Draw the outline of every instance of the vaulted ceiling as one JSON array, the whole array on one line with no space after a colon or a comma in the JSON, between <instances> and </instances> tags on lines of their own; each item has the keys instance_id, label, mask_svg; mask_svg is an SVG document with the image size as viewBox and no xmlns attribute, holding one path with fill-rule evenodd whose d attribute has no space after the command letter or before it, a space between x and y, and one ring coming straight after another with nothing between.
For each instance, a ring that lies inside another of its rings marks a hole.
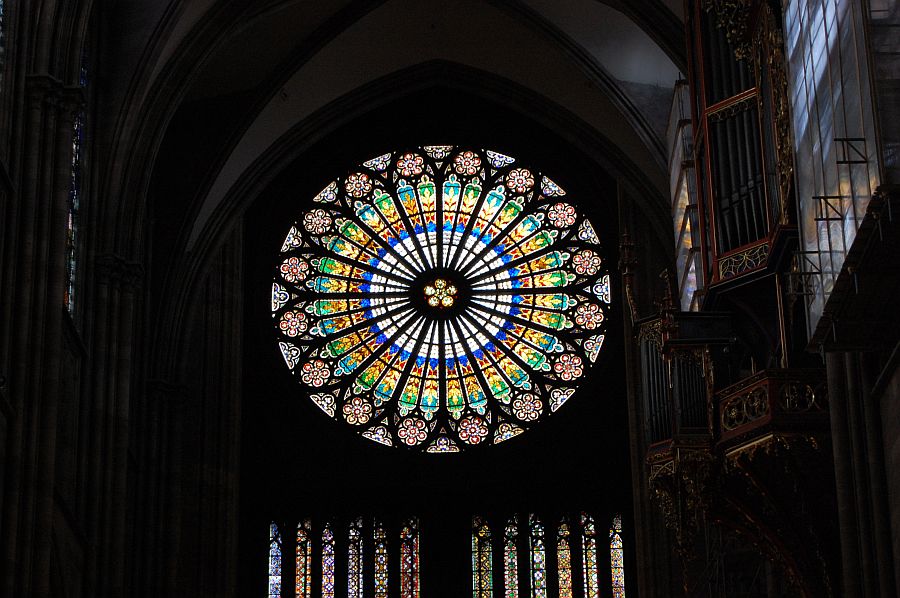
<instances>
[{"instance_id":1,"label":"vaulted ceiling","mask_svg":"<svg viewBox=\"0 0 900 598\"><path fill-rule=\"evenodd\" d=\"M638 194L654 195L657 208L663 208L667 190L664 141L672 88L684 65L680 4L676 0L632 2L585 0L463 0L456 2L393 0L301 0L246 3L200 0L149 3L131 0L115 3L104 70L112 87L102 100L107 111L119 114L117 138L109 144L119 152L145 145L148 136L155 138L154 151L133 154L132 176L150 160L158 172L172 164L191 167L173 199L171 186L162 194L144 186L137 195L148 192L152 202L174 201L177 205L159 206L168 217L177 217L179 231L173 247L191 250L203 236L214 230L228 198L253 163L285 139L288 132L362 89L425 63L442 63L486 75L524 99L529 93L570 116L605 142L613 174L637 183Z\"/></svg>"}]
</instances>

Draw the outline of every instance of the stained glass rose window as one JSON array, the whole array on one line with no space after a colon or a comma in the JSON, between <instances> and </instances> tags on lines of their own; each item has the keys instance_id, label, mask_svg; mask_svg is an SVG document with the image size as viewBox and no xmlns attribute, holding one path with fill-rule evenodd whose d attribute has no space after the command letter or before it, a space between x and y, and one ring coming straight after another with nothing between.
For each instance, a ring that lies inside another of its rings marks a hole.
<instances>
[{"instance_id":1,"label":"stained glass rose window","mask_svg":"<svg viewBox=\"0 0 900 598\"><path fill-rule=\"evenodd\" d=\"M536 169L502 153L449 146L426 146L378 156L329 184L303 210L287 233L273 270L272 313L280 352L304 393L328 415L375 442L437 453L458 452L473 445L497 444L524 432L561 407L589 373L602 349L610 300L609 277L595 228L564 188Z\"/></svg>"}]
</instances>

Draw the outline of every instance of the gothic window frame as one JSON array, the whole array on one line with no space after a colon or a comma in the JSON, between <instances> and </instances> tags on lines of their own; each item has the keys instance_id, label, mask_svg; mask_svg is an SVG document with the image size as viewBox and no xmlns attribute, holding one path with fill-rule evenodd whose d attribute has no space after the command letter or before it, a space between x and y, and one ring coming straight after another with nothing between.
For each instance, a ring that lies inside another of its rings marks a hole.
<instances>
[{"instance_id":1,"label":"gothic window frame","mask_svg":"<svg viewBox=\"0 0 900 598\"><path fill-rule=\"evenodd\" d=\"M621 514L616 514L611 521L609 537L610 539L610 561L612 598L625 598L625 577L624 554L624 547L622 518Z\"/></svg>"},{"instance_id":2,"label":"gothic window frame","mask_svg":"<svg viewBox=\"0 0 900 598\"><path fill-rule=\"evenodd\" d=\"M472 562L473 584L473 598L492 598L494 585L493 580L493 557L491 528L487 522L479 516L474 516L472 523Z\"/></svg>"},{"instance_id":3,"label":"gothic window frame","mask_svg":"<svg viewBox=\"0 0 900 598\"><path fill-rule=\"evenodd\" d=\"M82 100L75 113L72 122L70 163L69 164L69 182L67 196L67 209L65 251L64 308L73 322L77 322L80 309L79 298L83 290L84 272L84 203L89 161L87 157L88 152L87 133L89 114L90 49L85 42L80 58L77 84Z\"/></svg>"},{"instance_id":4,"label":"gothic window frame","mask_svg":"<svg viewBox=\"0 0 900 598\"><path fill-rule=\"evenodd\" d=\"M558 583L558 594L559 598L573 598L574 593L573 576L573 548L572 544L573 538L571 528L567 520L564 518L557 527L556 544L557 577Z\"/></svg>"},{"instance_id":5,"label":"gothic window frame","mask_svg":"<svg viewBox=\"0 0 900 598\"><path fill-rule=\"evenodd\" d=\"M528 518L529 562L530 591L529 596L533 598L548 598L548 571L547 560L546 529L538 515L532 514Z\"/></svg>"},{"instance_id":6,"label":"gothic window frame","mask_svg":"<svg viewBox=\"0 0 900 598\"><path fill-rule=\"evenodd\" d=\"M582 568L583 572L584 594L585 598L600 598L600 589L598 565L598 549L596 529L594 518L586 512L581 512L581 518Z\"/></svg>"},{"instance_id":7,"label":"gothic window frame","mask_svg":"<svg viewBox=\"0 0 900 598\"><path fill-rule=\"evenodd\" d=\"M268 558L268 587L267 594L268 598L281 598L283 589L282 571L283 563L283 550L282 535L280 527L276 522L270 522L269 527Z\"/></svg>"},{"instance_id":8,"label":"gothic window frame","mask_svg":"<svg viewBox=\"0 0 900 598\"><path fill-rule=\"evenodd\" d=\"M420 598L420 529L418 517L410 517L403 522L400 532L400 578L400 598Z\"/></svg>"},{"instance_id":9,"label":"gothic window frame","mask_svg":"<svg viewBox=\"0 0 900 598\"><path fill-rule=\"evenodd\" d=\"M312 525L310 519L305 519L297 524L297 532L295 556L295 594L296 598L312 598L313 558L313 546Z\"/></svg>"}]
</instances>

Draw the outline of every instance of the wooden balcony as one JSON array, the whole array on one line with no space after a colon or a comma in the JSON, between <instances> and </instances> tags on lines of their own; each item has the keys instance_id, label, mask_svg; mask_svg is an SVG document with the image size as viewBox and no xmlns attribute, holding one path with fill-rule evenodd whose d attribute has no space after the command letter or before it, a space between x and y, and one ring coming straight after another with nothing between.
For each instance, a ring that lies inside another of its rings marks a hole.
<instances>
[{"instance_id":1,"label":"wooden balcony","mask_svg":"<svg viewBox=\"0 0 900 598\"><path fill-rule=\"evenodd\" d=\"M717 448L727 452L766 440L774 435L819 433L828 430L829 426L824 370L774 369L762 371L722 390L715 395L717 422Z\"/></svg>"}]
</instances>

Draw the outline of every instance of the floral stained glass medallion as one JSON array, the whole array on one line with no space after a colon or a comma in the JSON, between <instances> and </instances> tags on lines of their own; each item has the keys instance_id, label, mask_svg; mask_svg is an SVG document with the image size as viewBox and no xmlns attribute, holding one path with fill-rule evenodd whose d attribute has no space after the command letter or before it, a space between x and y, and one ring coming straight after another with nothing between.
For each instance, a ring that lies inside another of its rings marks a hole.
<instances>
[{"instance_id":1,"label":"floral stained glass medallion","mask_svg":"<svg viewBox=\"0 0 900 598\"><path fill-rule=\"evenodd\" d=\"M436 453L453 453L478 445L495 444L520 435L562 406L586 377L601 353L610 306L609 276L596 230L575 199L544 173L505 154L447 146L425 147L380 155L323 187L287 231L274 270L271 305L279 352L305 392L323 412L377 443Z\"/></svg>"}]
</instances>

